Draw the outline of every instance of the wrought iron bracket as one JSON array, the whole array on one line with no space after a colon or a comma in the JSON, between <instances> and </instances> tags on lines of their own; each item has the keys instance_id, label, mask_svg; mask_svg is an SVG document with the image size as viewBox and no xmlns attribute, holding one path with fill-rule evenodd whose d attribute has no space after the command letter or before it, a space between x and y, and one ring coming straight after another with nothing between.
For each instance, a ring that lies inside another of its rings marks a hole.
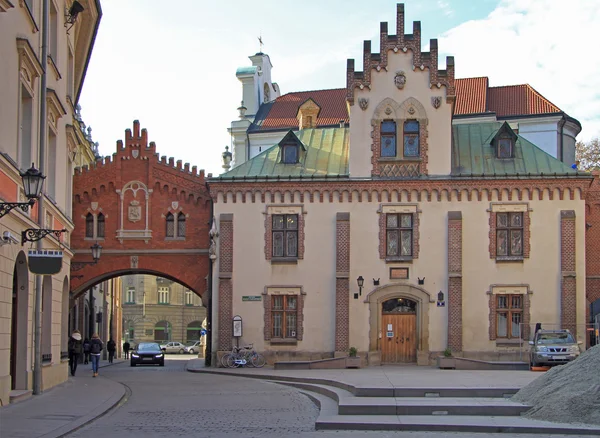
<instances>
[{"instance_id":1,"label":"wrought iron bracket","mask_svg":"<svg viewBox=\"0 0 600 438\"><path fill-rule=\"evenodd\" d=\"M36 200L32 199L30 201L26 202L1 203L0 204L0 218L4 216L9 213L12 209L16 208L20 208L24 212L28 212L29 208L33 206Z\"/></svg>"},{"instance_id":2,"label":"wrought iron bracket","mask_svg":"<svg viewBox=\"0 0 600 438\"><path fill-rule=\"evenodd\" d=\"M43 229L36 229L30 228L22 231L22 239L21 243L23 247L26 241L33 242L40 240L49 235L52 234L59 240L61 234L67 232L66 228L61 230Z\"/></svg>"},{"instance_id":3,"label":"wrought iron bracket","mask_svg":"<svg viewBox=\"0 0 600 438\"><path fill-rule=\"evenodd\" d=\"M87 262L83 261L85 262L71 262L70 269L72 271L78 271L82 269L86 266L89 265L94 265L98 263L98 261L91 261ZM71 276L72 278L74 277L72 276Z\"/></svg>"}]
</instances>

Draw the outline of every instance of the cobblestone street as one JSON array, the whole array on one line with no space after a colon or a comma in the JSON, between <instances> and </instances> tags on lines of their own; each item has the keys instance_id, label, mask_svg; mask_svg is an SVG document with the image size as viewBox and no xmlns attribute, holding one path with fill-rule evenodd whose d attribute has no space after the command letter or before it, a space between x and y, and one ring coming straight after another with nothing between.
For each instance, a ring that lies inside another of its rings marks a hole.
<instances>
[{"instance_id":1,"label":"cobblestone street","mask_svg":"<svg viewBox=\"0 0 600 438\"><path fill-rule=\"evenodd\" d=\"M128 388L126 399L105 415L67 436L71 437L108 436L112 438L129 438L133 436L156 437L304 437L402 437L419 438L464 437L483 437L484 434L401 432L315 431L314 424L319 410L308 397L294 389L260 380L186 372L185 366L190 356L169 355L164 367L131 367L126 363L103 369L101 376L121 383ZM485 434L485 437L507 437L507 434ZM530 435L510 435L526 437Z\"/></svg>"}]
</instances>

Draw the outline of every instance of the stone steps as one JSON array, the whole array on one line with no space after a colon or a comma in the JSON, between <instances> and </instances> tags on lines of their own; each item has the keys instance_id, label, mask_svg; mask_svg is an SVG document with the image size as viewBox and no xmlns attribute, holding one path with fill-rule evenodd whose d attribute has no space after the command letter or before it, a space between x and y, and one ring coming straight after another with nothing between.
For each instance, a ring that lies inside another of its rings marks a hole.
<instances>
[{"instance_id":1,"label":"stone steps","mask_svg":"<svg viewBox=\"0 0 600 438\"><path fill-rule=\"evenodd\" d=\"M9 394L9 404L13 404L26 400L32 396L32 390L11 390Z\"/></svg>"}]
</instances>

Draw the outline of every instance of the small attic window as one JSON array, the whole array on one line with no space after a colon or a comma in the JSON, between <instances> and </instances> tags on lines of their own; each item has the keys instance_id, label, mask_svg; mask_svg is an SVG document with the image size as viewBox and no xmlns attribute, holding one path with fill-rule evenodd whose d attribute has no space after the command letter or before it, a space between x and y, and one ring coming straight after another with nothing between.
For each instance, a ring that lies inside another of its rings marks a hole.
<instances>
[{"instance_id":1,"label":"small attic window","mask_svg":"<svg viewBox=\"0 0 600 438\"><path fill-rule=\"evenodd\" d=\"M495 156L499 159L510 159L515 157L515 144L518 137L516 133L511 128L507 122L504 122L493 138L490 143L495 150Z\"/></svg>"},{"instance_id":2,"label":"small attic window","mask_svg":"<svg viewBox=\"0 0 600 438\"><path fill-rule=\"evenodd\" d=\"M298 146L295 144L287 144L282 147L282 162L286 164L296 164L298 161Z\"/></svg>"},{"instance_id":3,"label":"small attic window","mask_svg":"<svg viewBox=\"0 0 600 438\"><path fill-rule=\"evenodd\" d=\"M505 159L506 158L513 158L513 141L509 138L499 138L497 145L497 158Z\"/></svg>"}]
</instances>

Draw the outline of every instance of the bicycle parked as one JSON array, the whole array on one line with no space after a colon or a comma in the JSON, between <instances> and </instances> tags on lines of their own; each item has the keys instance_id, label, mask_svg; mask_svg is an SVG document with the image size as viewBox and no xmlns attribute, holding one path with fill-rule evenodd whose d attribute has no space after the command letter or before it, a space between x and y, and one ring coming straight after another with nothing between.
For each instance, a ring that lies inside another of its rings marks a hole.
<instances>
[{"instance_id":1,"label":"bicycle parked","mask_svg":"<svg viewBox=\"0 0 600 438\"><path fill-rule=\"evenodd\" d=\"M242 347L233 346L231 352L222 356L221 361L221 365L228 368L241 367L253 367L260 368L264 366L266 362L264 356L253 349L253 343Z\"/></svg>"}]
</instances>

